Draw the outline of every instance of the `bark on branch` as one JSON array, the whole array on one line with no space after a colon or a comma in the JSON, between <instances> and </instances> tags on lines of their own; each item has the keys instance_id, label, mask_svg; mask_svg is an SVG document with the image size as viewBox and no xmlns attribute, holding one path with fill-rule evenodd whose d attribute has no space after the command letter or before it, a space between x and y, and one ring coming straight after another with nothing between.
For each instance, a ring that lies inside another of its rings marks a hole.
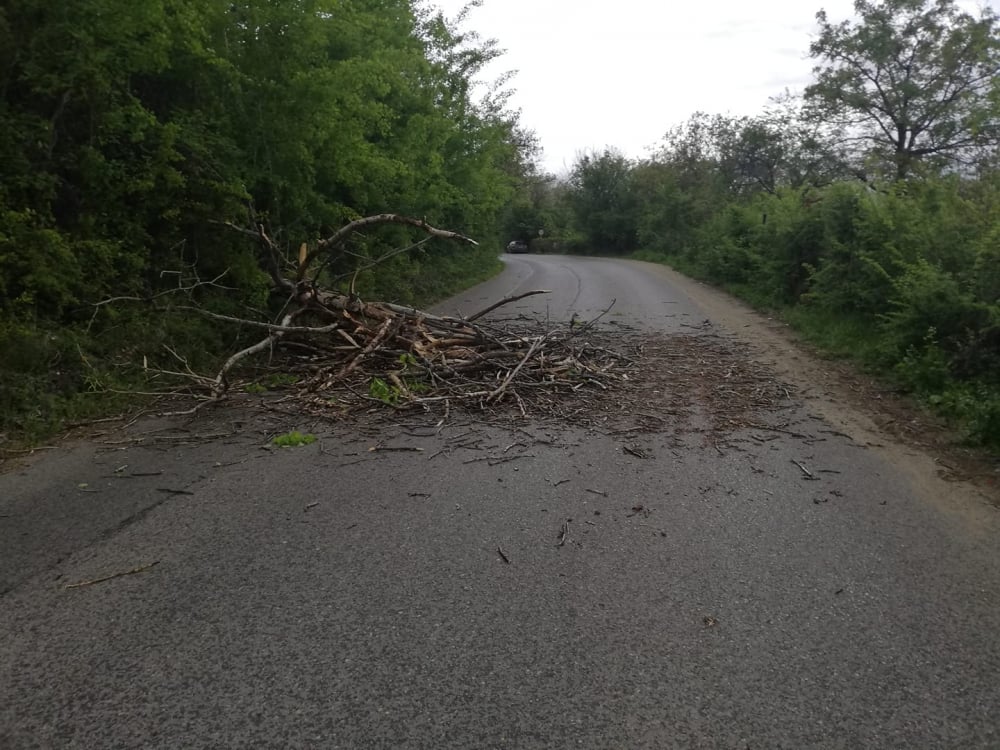
<instances>
[{"instance_id":1,"label":"bark on branch","mask_svg":"<svg viewBox=\"0 0 1000 750\"><path fill-rule=\"evenodd\" d=\"M457 240L475 246L479 243L467 236L457 232L435 228L422 219L418 219L397 214L386 213L365 217L351 222L324 239L319 240L315 249L308 252L299 269L299 278L303 277L306 270L319 254L336 248L343 244L350 236L357 232L367 228L384 224L397 224L415 227L424 231L432 236L444 239Z\"/></svg>"}]
</instances>

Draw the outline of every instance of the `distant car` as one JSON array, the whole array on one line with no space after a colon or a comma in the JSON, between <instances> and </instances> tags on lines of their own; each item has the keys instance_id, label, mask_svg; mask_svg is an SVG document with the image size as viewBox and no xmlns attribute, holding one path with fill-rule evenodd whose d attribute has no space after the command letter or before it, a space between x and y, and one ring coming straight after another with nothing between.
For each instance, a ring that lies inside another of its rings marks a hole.
<instances>
[{"instance_id":1,"label":"distant car","mask_svg":"<svg viewBox=\"0 0 1000 750\"><path fill-rule=\"evenodd\" d=\"M529 253L529 248L526 242L519 240L514 240L509 242L506 249L508 253Z\"/></svg>"}]
</instances>

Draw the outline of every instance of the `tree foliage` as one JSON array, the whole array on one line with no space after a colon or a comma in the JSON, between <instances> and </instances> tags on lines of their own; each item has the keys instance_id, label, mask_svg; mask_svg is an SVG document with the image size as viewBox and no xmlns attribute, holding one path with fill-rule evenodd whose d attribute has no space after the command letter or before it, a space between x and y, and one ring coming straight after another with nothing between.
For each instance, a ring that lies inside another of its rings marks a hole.
<instances>
[{"instance_id":1,"label":"tree foliage","mask_svg":"<svg viewBox=\"0 0 1000 750\"><path fill-rule=\"evenodd\" d=\"M632 162L619 151L609 148L601 152L581 156L573 167L569 180L572 191L568 194L571 207L577 223L588 239L589 249L600 252L622 253L635 249L634 197L630 177Z\"/></svg>"},{"instance_id":2,"label":"tree foliage","mask_svg":"<svg viewBox=\"0 0 1000 750\"><path fill-rule=\"evenodd\" d=\"M931 162L935 165L965 163L1000 145L1000 119L997 114L997 96L1000 91L1000 23L995 12L984 6L977 18L961 10L954 0L855 0L856 20L832 23L824 10L817 14L820 30L809 51L819 62L814 71L817 80L806 90L806 99L816 108L817 116L833 119L870 144L865 152L890 166L896 178L906 177L919 162Z\"/></svg>"},{"instance_id":3,"label":"tree foliage","mask_svg":"<svg viewBox=\"0 0 1000 750\"><path fill-rule=\"evenodd\" d=\"M20 347L20 355L0 363L0 431L54 418L51 403L26 418L22 406L106 384L110 360L162 356L161 342L176 324L140 311L93 305L112 296L150 297L168 288L225 274L222 284L244 290L238 295L216 289L210 304L260 308L270 304L255 245L222 224L262 225L289 254L359 215L389 212L409 213L481 238L483 248L460 255L440 240L357 278L358 289L409 302L422 302L494 263L502 212L532 157L533 140L506 105L504 82L480 95L479 75L500 50L416 0L82 0L54 3L43 0L11 0L0 6L0 273L0 351ZM328 272L342 275L405 237L388 231L359 239ZM209 351L218 347L209 331L191 333Z\"/></svg>"}]
</instances>

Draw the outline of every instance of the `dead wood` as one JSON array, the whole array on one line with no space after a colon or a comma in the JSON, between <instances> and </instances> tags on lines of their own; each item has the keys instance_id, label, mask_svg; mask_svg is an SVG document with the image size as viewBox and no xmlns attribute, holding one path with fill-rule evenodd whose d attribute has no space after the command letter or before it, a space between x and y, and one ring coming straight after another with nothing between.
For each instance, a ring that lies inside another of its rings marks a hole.
<instances>
[{"instance_id":1,"label":"dead wood","mask_svg":"<svg viewBox=\"0 0 1000 750\"><path fill-rule=\"evenodd\" d=\"M471 322L476 320L497 309L502 306L521 299L531 296L550 293L550 290L533 290L517 295L509 295L498 301L466 318L466 322Z\"/></svg>"},{"instance_id":2,"label":"dead wood","mask_svg":"<svg viewBox=\"0 0 1000 750\"><path fill-rule=\"evenodd\" d=\"M422 220L387 213L355 220L321 240L300 245L293 258L285 254L260 222L253 228L225 225L262 246L262 266L287 302L277 319L266 320L219 314L190 303L170 308L183 314L195 314L242 329L259 330L262 337L228 355L214 374L197 374L174 348L168 350L183 367L156 371L159 377L181 379L199 402L183 413L190 413L239 393L281 392L282 400L300 413L338 417L386 408L393 413L438 411L440 427L457 408L507 420L535 416L610 430L626 416L640 421L629 430L659 430L684 418L698 419L715 432L760 424L759 415L790 396L785 387L754 366L734 344L701 325L694 334L653 334L614 324L614 329L597 325L615 305L614 301L590 320L543 322L523 316L504 321L493 314L506 305L547 291L539 289L509 295L464 318L440 315L396 303L362 300L351 286L345 291L330 288L325 266L336 253L349 253L345 247L357 234L384 224L408 225L433 237L474 244L471 237L431 226ZM363 261L361 270L426 242L422 241ZM628 446L624 451L642 459L648 455Z\"/></svg>"}]
</instances>

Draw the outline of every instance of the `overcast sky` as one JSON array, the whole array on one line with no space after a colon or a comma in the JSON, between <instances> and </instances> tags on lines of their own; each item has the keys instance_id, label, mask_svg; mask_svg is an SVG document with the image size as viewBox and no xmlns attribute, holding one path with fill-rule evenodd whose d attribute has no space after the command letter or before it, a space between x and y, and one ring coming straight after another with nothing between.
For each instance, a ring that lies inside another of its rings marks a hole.
<instances>
[{"instance_id":1,"label":"overcast sky","mask_svg":"<svg viewBox=\"0 0 1000 750\"><path fill-rule=\"evenodd\" d=\"M807 54L816 27L815 14L822 7L833 22L852 16L853 0L688 0L682 3L665 0L484 0L483 7L471 11L464 26L498 42L507 52L486 74L492 79L508 70L518 70L510 86L517 90L511 104L522 111L522 124L536 133L544 149L543 165L548 172L562 173L572 165L578 153L615 146L632 158L646 156L668 130L698 111L738 115L754 115L786 88L799 92L811 79L812 61ZM431 0L451 18L466 4L465 0ZM990 7L1000 8L1000 0L989 0ZM972 11L978 2L961 3Z\"/></svg>"}]
</instances>

